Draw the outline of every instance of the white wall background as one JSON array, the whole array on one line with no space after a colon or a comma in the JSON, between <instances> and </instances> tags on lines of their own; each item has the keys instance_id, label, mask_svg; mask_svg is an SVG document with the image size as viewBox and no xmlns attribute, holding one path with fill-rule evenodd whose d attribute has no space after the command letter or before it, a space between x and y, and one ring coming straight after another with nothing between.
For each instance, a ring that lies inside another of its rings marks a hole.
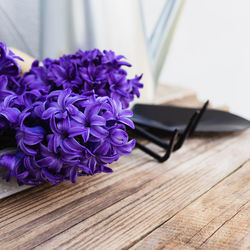
<instances>
[{"instance_id":1,"label":"white wall background","mask_svg":"<svg viewBox=\"0 0 250 250\"><path fill-rule=\"evenodd\" d=\"M29 54L34 57L37 57L39 53L39 47L40 19L39 0L7 0L9 1L0 0L0 41L5 42L8 46L15 47Z\"/></svg>"},{"instance_id":2,"label":"white wall background","mask_svg":"<svg viewBox=\"0 0 250 250\"><path fill-rule=\"evenodd\" d=\"M228 105L232 111L250 119L250 4L250 0L186 0L184 8L177 27L175 35L160 78L160 82L183 86L194 89L203 100L210 99L213 104L218 105ZM40 26L39 19L39 0L11 0L7 1L0 1L0 23L3 24L0 30L0 40L5 41L8 45L16 47L27 52L34 56L39 54L39 31ZM143 2L148 8L146 9L147 23L149 30L152 29L165 2L164 0L143 0ZM124 10L127 14L131 16L130 10Z\"/></svg>"},{"instance_id":3,"label":"white wall background","mask_svg":"<svg viewBox=\"0 0 250 250\"><path fill-rule=\"evenodd\" d=\"M228 105L231 111L250 118L250 0L186 0L186 2L168 55L160 78L160 82L188 87L196 90L202 99L209 99L216 105Z\"/></svg>"}]
</instances>

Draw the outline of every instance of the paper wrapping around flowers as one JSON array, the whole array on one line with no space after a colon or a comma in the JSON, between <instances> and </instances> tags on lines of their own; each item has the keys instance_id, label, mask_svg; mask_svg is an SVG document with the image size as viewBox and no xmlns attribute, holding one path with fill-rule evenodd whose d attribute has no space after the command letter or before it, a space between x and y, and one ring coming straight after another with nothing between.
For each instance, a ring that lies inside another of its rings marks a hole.
<instances>
[{"instance_id":1,"label":"paper wrapping around flowers","mask_svg":"<svg viewBox=\"0 0 250 250\"><path fill-rule=\"evenodd\" d=\"M17 49L13 48L9 48L14 54L22 58L25 61L18 60L18 64L20 65L21 69L21 74L22 74L30 69L32 64L35 59L32 57L23 52L22 52Z\"/></svg>"},{"instance_id":2,"label":"paper wrapping around flowers","mask_svg":"<svg viewBox=\"0 0 250 250\"><path fill-rule=\"evenodd\" d=\"M0 169L0 193L0 199L11 195L29 188L31 188L31 186L23 185L24 186L19 186L14 178L9 182L7 182L4 180L2 180L2 178L3 170ZM23 73L29 70L34 59L30 56L16 49L12 48L10 49L18 56L19 56L25 60L23 62L19 61L20 66L21 66L22 73ZM7 149L5 150L0 150L0 156L10 150L11 149Z\"/></svg>"}]
</instances>

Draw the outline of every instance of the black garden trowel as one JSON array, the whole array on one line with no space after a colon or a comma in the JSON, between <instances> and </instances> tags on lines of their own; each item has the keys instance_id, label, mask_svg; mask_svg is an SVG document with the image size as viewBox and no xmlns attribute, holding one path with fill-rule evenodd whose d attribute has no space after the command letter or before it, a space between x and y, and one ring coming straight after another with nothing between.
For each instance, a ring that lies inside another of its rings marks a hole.
<instances>
[{"instance_id":1,"label":"black garden trowel","mask_svg":"<svg viewBox=\"0 0 250 250\"><path fill-rule=\"evenodd\" d=\"M214 133L229 133L242 131L250 128L250 121L231 113L224 111L213 109L207 109L208 100L201 109L189 108L165 105L136 104L133 108L133 119L135 126L134 134L141 136L146 139L164 149L165 151L164 155L161 155L157 152L153 151L148 147L140 143L137 139L136 146L140 149L160 162L164 162L170 157L171 153L179 149L187 138L195 133L203 134ZM155 132L171 136L169 142L165 142L163 139L154 135Z\"/></svg>"},{"instance_id":2,"label":"black garden trowel","mask_svg":"<svg viewBox=\"0 0 250 250\"><path fill-rule=\"evenodd\" d=\"M132 120L137 124L150 129L156 129L162 131L169 132L173 131L177 129L181 133L184 131L191 118L195 112L199 111L200 109L163 105L136 104L133 108L134 115ZM250 121L234 114L224 111L213 109L207 109L207 101L201 110L202 114L193 132L202 133L225 133L241 131L245 130L250 128Z\"/></svg>"}]
</instances>

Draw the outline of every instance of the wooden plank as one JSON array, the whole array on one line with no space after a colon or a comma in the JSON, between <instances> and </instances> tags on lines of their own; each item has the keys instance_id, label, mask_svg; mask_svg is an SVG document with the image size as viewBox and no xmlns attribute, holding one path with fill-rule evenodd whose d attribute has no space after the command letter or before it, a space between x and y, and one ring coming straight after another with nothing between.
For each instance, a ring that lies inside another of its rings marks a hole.
<instances>
[{"instance_id":1,"label":"wooden plank","mask_svg":"<svg viewBox=\"0 0 250 250\"><path fill-rule=\"evenodd\" d=\"M206 249L245 249L250 248L250 197L250 162L248 162L237 171L210 190L205 194L157 229L135 245L131 249L182 249L180 248L195 249L199 248Z\"/></svg>"},{"instance_id":2,"label":"wooden plank","mask_svg":"<svg viewBox=\"0 0 250 250\"><path fill-rule=\"evenodd\" d=\"M155 103L161 105L172 105L176 106L189 107L193 108L194 107L201 108L207 100L202 101L198 99L196 94L193 90L178 86L172 85L160 84L157 89L157 98L155 99ZM216 107L216 109L227 111L230 111L228 106L225 105L223 106ZM215 108L209 102L208 108Z\"/></svg>"},{"instance_id":3,"label":"wooden plank","mask_svg":"<svg viewBox=\"0 0 250 250\"><path fill-rule=\"evenodd\" d=\"M67 207L67 209L59 209L52 214L48 214L39 219L34 220L30 223L18 225L13 229L9 228L1 237L4 244L9 247L17 245L24 247L32 247L39 244L44 241L39 247L49 249L56 245L63 249L74 249L78 248L93 249L110 249L128 247L152 231L209 189L239 166L248 158L250 152L248 148L250 136L250 130L237 136L230 136L227 138L214 139L214 141L203 145L203 150L187 161L179 162L180 154L176 153L168 164L154 164L154 162L149 162L141 167L140 173L133 175L132 179L125 178L114 185L109 186L104 192L94 196L94 202L90 195L86 200L78 199L76 204ZM127 190L131 190L126 197L121 197L121 193ZM239 143L242 149L237 151ZM96 213L90 215L90 209ZM122 199L116 200L117 196ZM200 148L193 149L193 152ZM98 212L96 207L100 207ZM5 230L4 226L1 230Z\"/></svg>"},{"instance_id":4,"label":"wooden plank","mask_svg":"<svg viewBox=\"0 0 250 250\"><path fill-rule=\"evenodd\" d=\"M25 232L25 230L29 228L29 223L39 226L42 222L43 218L49 218L51 213L64 215L71 209L73 210L79 207L73 202L84 197L88 202L81 201L84 203L86 209L88 205L89 214L82 216L80 213L78 219L80 220L103 209L109 205L109 203L103 203L102 199L97 200L96 193L100 196L102 191L105 195L106 188L111 186L110 191L114 189L116 191L112 193L113 199L109 202L116 202L116 199L121 199L121 195L128 196L128 192L133 186L129 187L129 182L125 188L119 183L129 180L135 176L135 181L138 177L142 177L145 172L148 173L157 163L137 149L128 157L122 157L119 162L114 164L115 173L108 175L95 175L97 176L83 178L75 185L68 183L64 183L59 186L41 185L25 192L8 198L1 201L0 206L0 230L2 234L7 233L7 239L10 235L8 232L16 228L21 227L20 232ZM184 162L195 156L196 152L192 149L196 148L202 151L206 150L201 140L197 139L193 139L182 149L183 157L178 160L179 163ZM122 190L115 188L121 186ZM193 152L188 155L187 151ZM214 144L211 138L210 143ZM63 208L66 208L63 214ZM116 196L119 191L120 195ZM0 238L3 239L3 234ZM207 144L206 148L210 146ZM142 180L146 181L144 177ZM79 206L83 205L81 202ZM100 207L96 206L98 203ZM23 227L27 225L26 229ZM46 236L49 237L50 233Z\"/></svg>"},{"instance_id":5,"label":"wooden plank","mask_svg":"<svg viewBox=\"0 0 250 250\"><path fill-rule=\"evenodd\" d=\"M226 221L224 225L220 228L209 238L204 242L202 244L200 248L203 249L236 249L234 250L243 249L250 249L250 231L249 233L250 225L250 200L246 204L242 205L236 213L227 221Z\"/></svg>"},{"instance_id":6,"label":"wooden plank","mask_svg":"<svg viewBox=\"0 0 250 250\"><path fill-rule=\"evenodd\" d=\"M202 105L202 102L198 100L196 93L192 90L183 87L171 85L160 84L157 89L155 103L158 104L167 104L185 106L191 107L196 106L198 107Z\"/></svg>"}]
</instances>

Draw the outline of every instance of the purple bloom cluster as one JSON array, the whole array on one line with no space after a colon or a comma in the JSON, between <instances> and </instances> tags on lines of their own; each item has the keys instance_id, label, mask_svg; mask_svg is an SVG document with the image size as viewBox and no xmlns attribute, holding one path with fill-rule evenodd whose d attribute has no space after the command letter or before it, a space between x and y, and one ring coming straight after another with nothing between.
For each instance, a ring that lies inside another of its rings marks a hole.
<instances>
[{"instance_id":1,"label":"purple bloom cluster","mask_svg":"<svg viewBox=\"0 0 250 250\"><path fill-rule=\"evenodd\" d=\"M59 60L45 59L42 66L35 60L30 70L21 77L19 66L16 59L20 59L7 49L6 44L0 43L0 130L1 138L6 138L6 134L12 133L15 138L13 145L16 149L16 153L1 155L0 160L0 166L6 170L3 178L9 181L12 176L16 178L19 184L35 185L45 182L57 184L67 179L75 184L77 176L90 175L102 172L113 172L107 165L119 159L120 155L130 154L135 144L135 139L129 140L126 130L126 126L133 128L133 122L128 118L132 116L132 111L126 109L134 98L134 94L139 97L139 88L143 87L140 82L141 76L137 76L133 79L127 79L127 72L121 67L131 65L123 60L123 56L117 56L111 51L101 52L97 49L84 52L80 50L75 55L63 55ZM2 141L2 146L6 143Z\"/></svg>"},{"instance_id":2,"label":"purple bloom cluster","mask_svg":"<svg viewBox=\"0 0 250 250\"><path fill-rule=\"evenodd\" d=\"M7 48L6 44L0 42L0 75L16 76L17 75L20 73L20 67L18 63L15 59L23 60L21 58L15 55L12 51Z\"/></svg>"}]
</instances>

